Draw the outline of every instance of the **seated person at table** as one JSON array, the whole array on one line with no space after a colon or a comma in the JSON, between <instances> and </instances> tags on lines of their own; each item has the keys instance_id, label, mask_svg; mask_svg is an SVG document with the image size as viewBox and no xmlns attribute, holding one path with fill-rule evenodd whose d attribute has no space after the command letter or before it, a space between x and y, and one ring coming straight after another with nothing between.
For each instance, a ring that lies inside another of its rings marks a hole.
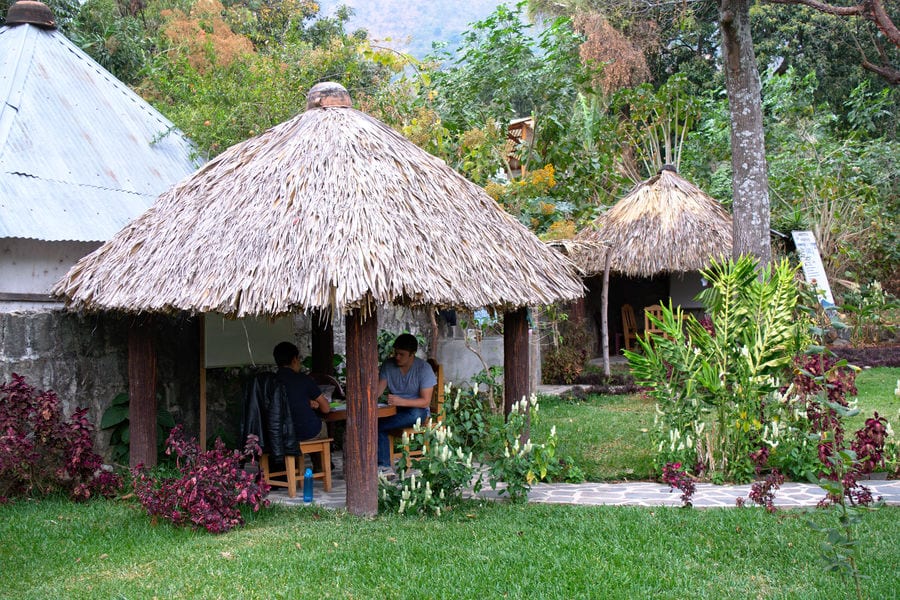
<instances>
[{"instance_id":1,"label":"seated person at table","mask_svg":"<svg viewBox=\"0 0 900 600\"><path fill-rule=\"evenodd\" d=\"M276 376L285 387L293 422L296 439L302 442L317 439L323 439L328 437L327 429L323 421L316 412L329 413L330 405L318 386L311 377L300 372L301 364L297 346L289 342L281 342L274 347L273 356L278 367Z\"/></svg>"},{"instance_id":2,"label":"seated person at table","mask_svg":"<svg viewBox=\"0 0 900 600\"><path fill-rule=\"evenodd\" d=\"M437 382L433 369L427 362L415 356L418 346L416 338L410 334L402 334L396 338L393 347L393 357L385 361L380 369L376 397L380 397L384 390L388 389L387 404L397 407L397 414L378 420L378 467L383 468L391 468L390 459L390 442L388 433L392 430L413 426L419 419L423 425L429 417L431 400L433 389Z\"/></svg>"}]
</instances>

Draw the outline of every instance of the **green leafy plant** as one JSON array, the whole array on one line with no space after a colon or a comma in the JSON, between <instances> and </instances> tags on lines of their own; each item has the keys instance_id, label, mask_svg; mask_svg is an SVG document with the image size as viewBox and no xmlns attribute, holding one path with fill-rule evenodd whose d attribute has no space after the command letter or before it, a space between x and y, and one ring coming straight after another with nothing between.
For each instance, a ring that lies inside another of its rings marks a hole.
<instances>
[{"instance_id":1,"label":"green leafy plant","mask_svg":"<svg viewBox=\"0 0 900 600\"><path fill-rule=\"evenodd\" d=\"M480 394L477 383L470 390L448 384L446 388L445 397L449 399L445 404L444 424L454 433L454 437L461 446L472 449L477 455L483 450L490 428L489 418L490 414L490 408L484 401L484 395Z\"/></svg>"},{"instance_id":2,"label":"green leafy plant","mask_svg":"<svg viewBox=\"0 0 900 600\"><path fill-rule=\"evenodd\" d=\"M892 295L884 291L878 280L871 283L853 287L844 296L844 301L840 310L851 315L852 339L856 344L876 343L884 337L891 337L895 332L900 311L900 301Z\"/></svg>"},{"instance_id":3,"label":"green leafy plant","mask_svg":"<svg viewBox=\"0 0 900 600\"><path fill-rule=\"evenodd\" d=\"M713 477L746 482L756 474L750 454L760 448L764 426L782 408L774 399L798 346L796 310L798 296L794 269L784 261L757 271L757 261L750 256L713 264L702 273L711 286L699 295L709 315L709 322L702 324L691 316L685 317L671 307L664 307L662 319L650 317L663 334L638 339L641 352L625 351L636 381L645 386L658 405L658 416L654 435L658 450L657 465L679 462L693 467L695 473L706 471Z\"/></svg>"},{"instance_id":4,"label":"green leafy plant","mask_svg":"<svg viewBox=\"0 0 900 600\"><path fill-rule=\"evenodd\" d=\"M128 394L123 392L114 397L111 404L104 412L101 418L100 429L105 430L111 430L110 443L111 460L115 463L125 465L129 464L130 452L130 429L129 412L130 406ZM157 425L158 455L163 455L165 448L165 442L170 430L176 425L174 418L170 412L160 405L157 411ZM157 396L158 402L161 402L161 397Z\"/></svg>"}]
</instances>

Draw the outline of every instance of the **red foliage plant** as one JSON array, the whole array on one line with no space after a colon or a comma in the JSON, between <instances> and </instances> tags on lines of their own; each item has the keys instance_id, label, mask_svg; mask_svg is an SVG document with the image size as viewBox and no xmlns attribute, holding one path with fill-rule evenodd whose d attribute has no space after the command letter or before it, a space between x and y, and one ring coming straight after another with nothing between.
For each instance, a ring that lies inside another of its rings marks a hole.
<instances>
[{"instance_id":1,"label":"red foliage plant","mask_svg":"<svg viewBox=\"0 0 900 600\"><path fill-rule=\"evenodd\" d=\"M93 427L86 417L87 409L79 408L66 420L58 396L52 391L40 391L27 384L24 377L13 373L11 382L0 385L0 502L19 496L41 496L57 492L66 492L75 500L85 500L97 495L108 497L115 495L122 486L121 477L104 469L101 457L93 452Z\"/></svg>"},{"instance_id":2,"label":"red foliage plant","mask_svg":"<svg viewBox=\"0 0 900 600\"><path fill-rule=\"evenodd\" d=\"M245 451L227 450L221 439L217 439L213 450L202 452L195 439L186 439L179 424L171 432L166 442L166 455L175 455L180 477L156 479L139 465L133 470L135 492L140 502L153 518L163 518L177 525L205 529L212 533L223 533L244 523L239 505L248 505L255 511L270 504L266 497L271 487L263 479L261 472L249 473L240 466L245 459L254 462L260 451L256 437L249 435Z\"/></svg>"},{"instance_id":3,"label":"red foliage plant","mask_svg":"<svg viewBox=\"0 0 900 600\"><path fill-rule=\"evenodd\" d=\"M692 497L697 489L695 483L692 477L682 469L681 463L667 463L663 468L662 476L663 482L667 483L672 490L679 489L682 493L681 499L684 507L688 507L692 506Z\"/></svg>"}]
</instances>

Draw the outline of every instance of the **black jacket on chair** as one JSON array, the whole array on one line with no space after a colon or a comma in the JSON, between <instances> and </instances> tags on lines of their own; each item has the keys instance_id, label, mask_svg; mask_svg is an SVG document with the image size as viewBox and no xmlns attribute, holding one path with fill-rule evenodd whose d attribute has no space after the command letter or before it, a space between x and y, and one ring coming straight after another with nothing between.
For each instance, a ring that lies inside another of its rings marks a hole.
<instances>
[{"instance_id":1,"label":"black jacket on chair","mask_svg":"<svg viewBox=\"0 0 900 600\"><path fill-rule=\"evenodd\" d=\"M299 455L299 448L285 386L277 378L275 373L267 372L255 375L246 387L242 409L241 432L241 442L245 443L248 435L257 435L262 451L278 459L286 455Z\"/></svg>"}]
</instances>

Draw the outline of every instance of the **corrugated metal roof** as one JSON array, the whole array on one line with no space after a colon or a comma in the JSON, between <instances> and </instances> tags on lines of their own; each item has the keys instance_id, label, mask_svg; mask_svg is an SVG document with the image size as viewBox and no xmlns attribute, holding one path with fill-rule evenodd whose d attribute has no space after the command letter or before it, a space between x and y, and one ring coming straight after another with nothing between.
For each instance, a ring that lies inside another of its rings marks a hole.
<instances>
[{"instance_id":1,"label":"corrugated metal roof","mask_svg":"<svg viewBox=\"0 0 900 600\"><path fill-rule=\"evenodd\" d=\"M195 170L200 163L193 159L193 147L172 123L59 33L28 25L0 28L0 210L0 236L51 240L105 241L128 222L147 209L162 192Z\"/></svg>"}]
</instances>

